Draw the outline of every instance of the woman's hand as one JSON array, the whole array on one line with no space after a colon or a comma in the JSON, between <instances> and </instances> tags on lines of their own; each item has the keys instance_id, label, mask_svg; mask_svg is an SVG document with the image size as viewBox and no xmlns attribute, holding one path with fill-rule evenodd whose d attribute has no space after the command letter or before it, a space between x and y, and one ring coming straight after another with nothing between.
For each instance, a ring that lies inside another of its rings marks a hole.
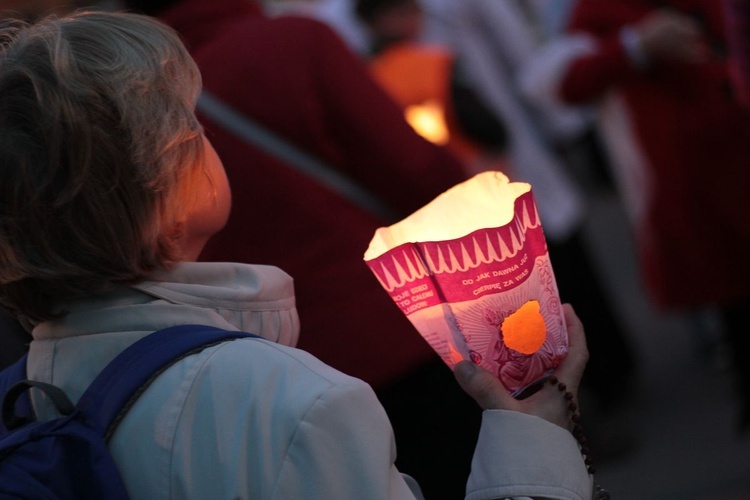
<instances>
[{"instance_id":1,"label":"woman's hand","mask_svg":"<svg viewBox=\"0 0 750 500\"><path fill-rule=\"evenodd\" d=\"M658 10L647 17L634 27L639 37L641 49L645 52L646 56L652 60L676 61L688 63L695 63L704 62L710 55L704 39L701 27L695 20L682 13L669 10Z\"/></svg>"},{"instance_id":2,"label":"woman's hand","mask_svg":"<svg viewBox=\"0 0 750 500\"><path fill-rule=\"evenodd\" d=\"M525 399L521 400L513 398L499 379L489 372L468 361L463 361L456 365L454 373L459 384L483 409L499 409L510 410L537 416L571 431L573 425L568 408L569 403L557 387L550 384L544 384L543 388ZM569 352L565 359L553 374L561 382L566 383L567 391L573 394L573 401L577 403L578 388L588 359L588 353L583 326L570 305L564 304L563 308L569 339Z\"/></svg>"}]
</instances>

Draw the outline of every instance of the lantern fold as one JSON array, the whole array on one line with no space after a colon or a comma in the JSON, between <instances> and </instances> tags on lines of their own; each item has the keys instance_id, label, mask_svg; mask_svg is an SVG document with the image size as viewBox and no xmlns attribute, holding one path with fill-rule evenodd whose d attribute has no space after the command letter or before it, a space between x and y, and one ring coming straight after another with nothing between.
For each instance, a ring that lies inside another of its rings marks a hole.
<instances>
[{"instance_id":1,"label":"lantern fold","mask_svg":"<svg viewBox=\"0 0 750 500\"><path fill-rule=\"evenodd\" d=\"M543 232L530 184L511 182L501 172L483 172L443 193L430 203L398 223L377 230L363 258L380 283L422 336L451 369L461 360L471 360L497 375L512 394L516 395L546 376L562 361L567 353L568 340L562 310ZM505 320L519 312L506 326L513 324L513 342L505 343L502 326Z\"/></svg>"}]
</instances>

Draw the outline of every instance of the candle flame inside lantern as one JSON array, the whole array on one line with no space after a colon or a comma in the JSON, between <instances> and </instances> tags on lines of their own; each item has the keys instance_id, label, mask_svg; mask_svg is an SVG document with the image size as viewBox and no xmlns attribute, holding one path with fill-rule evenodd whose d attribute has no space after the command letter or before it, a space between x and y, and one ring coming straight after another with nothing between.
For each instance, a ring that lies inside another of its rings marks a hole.
<instances>
[{"instance_id":1,"label":"candle flame inside lantern","mask_svg":"<svg viewBox=\"0 0 750 500\"><path fill-rule=\"evenodd\" d=\"M511 394L516 395L549 375L563 360L568 349L567 334L539 215L528 183L512 182L500 172L485 171L448 190L403 220L377 230L364 256L365 261L396 304L447 365L452 368L462 360L469 360L497 375Z\"/></svg>"},{"instance_id":2,"label":"candle flame inside lantern","mask_svg":"<svg viewBox=\"0 0 750 500\"><path fill-rule=\"evenodd\" d=\"M506 176L499 172L488 171L479 174L470 180L447 190L430 203L403 220L389 227L378 229L364 256L366 261L372 260L405 243L431 241L445 241L463 237L481 228L496 228L510 223L514 218L515 200L531 190L529 183L510 182Z\"/></svg>"},{"instance_id":3,"label":"candle flame inside lantern","mask_svg":"<svg viewBox=\"0 0 750 500\"><path fill-rule=\"evenodd\" d=\"M429 141L439 145L447 145L449 138L449 133L443 117L443 109L436 101L428 101L422 104L408 106L405 111L405 117L407 121L417 133Z\"/></svg>"},{"instance_id":4,"label":"candle flame inside lantern","mask_svg":"<svg viewBox=\"0 0 750 500\"><path fill-rule=\"evenodd\" d=\"M500 327L505 345L509 348L521 353L529 355L534 353L540 349L546 340L546 327L542 316L540 312L540 304L535 299L527 302L520 308L505 319Z\"/></svg>"}]
</instances>

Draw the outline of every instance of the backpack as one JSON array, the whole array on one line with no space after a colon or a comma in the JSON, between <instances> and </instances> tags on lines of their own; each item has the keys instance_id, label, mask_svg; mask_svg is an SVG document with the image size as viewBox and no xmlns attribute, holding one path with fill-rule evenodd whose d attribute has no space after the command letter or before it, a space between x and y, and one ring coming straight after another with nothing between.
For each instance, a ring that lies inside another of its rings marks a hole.
<instances>
[{"instance_id":1,"label":"backpack","mask_svg":"<svg viewBox=\"0 0 750 500\"><path fill-rule=\"evenodd\" d=\"M157 331L134 343L108 364L86 390L76 405L72 404L63 391L54 385L26 380L26 356L0 373L0 394L4 394L2 402L2 423L0 427L0 499L99 499L116 500L128 498L123 482L108 449L108 443L119 422L138 397L158 375L178 360L224 341L258 336L247 333L197 325L182 325ZM31 388L43 390L62 416L47 422L35 422L27 391Z\"/></svg>"}]
</instances>

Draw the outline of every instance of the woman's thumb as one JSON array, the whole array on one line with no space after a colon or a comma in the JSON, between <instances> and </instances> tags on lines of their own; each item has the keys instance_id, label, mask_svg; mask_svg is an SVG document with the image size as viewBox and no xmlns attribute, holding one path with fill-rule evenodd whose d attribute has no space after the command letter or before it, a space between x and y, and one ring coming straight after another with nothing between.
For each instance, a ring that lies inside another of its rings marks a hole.
<instances>
[{"instance_id":1,"label":"woman's thumb","mask_svg":"<svg viewBox=\"0 0 750 500\"><path fill-rule=\"evenodd\" d=\"M510 409L513 405L514 400L503 385L495 376L471 362L467 361L461 361L455 366L454 371L455 378L462 389L470 396L484 409Z\"/></svg>"}]
</instances>

